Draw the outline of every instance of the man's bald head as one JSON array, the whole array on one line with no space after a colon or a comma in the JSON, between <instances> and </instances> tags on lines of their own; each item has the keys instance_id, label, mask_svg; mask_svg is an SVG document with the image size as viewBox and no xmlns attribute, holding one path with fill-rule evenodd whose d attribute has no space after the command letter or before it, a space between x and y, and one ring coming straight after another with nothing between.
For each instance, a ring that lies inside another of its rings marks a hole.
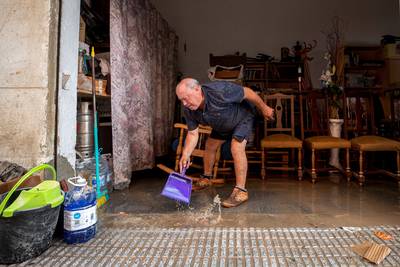
<instances>
[{"instance_id":1,"label":"man's bald head","mask_svg":"<svg viewBox=\"0 0 400 267\"><path fill-rule=\"evenodd\" d=\"M176 92L178 99L180 99L185 107L190 108L188 109L194 110L198 109L201 104L203 100L203 96L199 82L195 79L191 78L186 78L179 82L179 83L176 88Z\"/></svg>"},{"instance_id":2,"label":"man's bald head","mask_svg":"<svg viewBox=\"0 0 400 267\"><path fill-rule=\"evenodd\" d=\"M199 86L200 86L199 82L195 79L191 78L186 78L182 80L181 80L177 86L176 89L176 93L178 94L183 91L186 90L190 90L194 89Z\"/></svg>"}]
</instances>

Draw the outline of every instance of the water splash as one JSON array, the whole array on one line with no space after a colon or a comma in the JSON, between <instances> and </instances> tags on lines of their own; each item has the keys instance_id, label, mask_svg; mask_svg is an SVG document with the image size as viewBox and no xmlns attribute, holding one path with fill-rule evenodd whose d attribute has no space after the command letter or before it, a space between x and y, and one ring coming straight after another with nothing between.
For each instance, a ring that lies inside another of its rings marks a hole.
<instances>
[{"instance_id":1,"label":"water splash","mask_svg":"<svg viewBox=\"0 0 400 267\"><path fill-rule=\"evenodd\" d=\"M196 211L194 207L190 206L188 207L177 203L177 207L178 211L180 211L184 212L188 221L188 223L193 223L199 224L197 223L208 225L212 225L216 224L220 222L222 218L221 211L221 200L218 194L214 197L212 204L211 202L208 206L207 206Z\"/></svg>"}]
</instances>

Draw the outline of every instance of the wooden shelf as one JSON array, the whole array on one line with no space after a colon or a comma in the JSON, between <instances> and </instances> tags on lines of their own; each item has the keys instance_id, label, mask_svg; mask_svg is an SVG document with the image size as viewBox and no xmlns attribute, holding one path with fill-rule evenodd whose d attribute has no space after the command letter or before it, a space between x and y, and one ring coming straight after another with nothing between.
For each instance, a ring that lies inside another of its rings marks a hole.
<instances>
[{"instance_id":1,"label":"wooden shelf","mask_svg":"<svg viewBox=\"0 0 400 267\"><path fill-rule=\"evenodd\" d=\"M263 82L267 79L246 79L246 82Z\"/></svg>"},{"instance_id":2,"label":"wooden shelf","mask_svg":"<svg viewBox=\"0 0 400 267\"><path fill-rule=\"evenodd\" d=\"M298 88L298 69L300 65L304 69L303 63L299 62L248 62L245 66L245 71L244 84L250 86L256 85L260 87L264 90L268 88ZM303 76L303 79L309 80L309 78ZM304 76L304 70L303 73Z\"/></svg>"},{"instance_id":3,"label":"wooden shelf","mask_svg":"<svg viewBox=\"0 0 400 267\"><path fill-rule=\"evenodd\" d=\"M344 69L344 84L346 88L365 90L382 90L385 79L385 62L383 56L383 49L379 46L347 46L345 49L345 61L346 65Z\"/></svg>"},{"instance_id":4,"label":"wooden shelf","mask_svg":"<svg viewBox=\"0 0 400 267\"><path fill-rule=\"evenodd\" d=\"M374 70L379 69L384 67L384 65L375 65L377 66L369 65L360 65L356 66L348 66L344 68L347 70L356 70L354 71L359 70L363 71L366 70Z\"/></svg>"},{"instance_id":5,"label":"wooden shelf","mask_svg":"<svg viewBox=\"0 0 400 267\"><path fill-rule=\"evenodd\" d=\"M366 87L351 87L347 86L349 87L345 87L345 90L369 90L371 91L375 90L379 90L383 88L382 86Z\"/></svg>"},{"instance_id":6,"label":"wooden shelf","mask_svg":"<svg viewBox=\"0 0 400 267\"><path fill-rule=\"evenodd\" d=\"M82 91L78 89L77 91L78 97L86 98L90 98L92 97L92 93L88 93L87 91ZM111 95L97 94L96 93L96 98L103 99L111 99Z\"/></svg>"}]
</instances>

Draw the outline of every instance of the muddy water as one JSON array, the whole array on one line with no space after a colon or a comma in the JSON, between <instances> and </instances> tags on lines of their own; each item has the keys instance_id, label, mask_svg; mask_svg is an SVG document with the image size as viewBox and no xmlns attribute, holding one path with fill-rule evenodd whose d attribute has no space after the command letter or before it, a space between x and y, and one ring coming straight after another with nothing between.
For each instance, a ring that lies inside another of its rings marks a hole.
<instances>
[{"instance_id":1,"label":"muddy water","mask_svg":"<svg viewBox=\"0 0 400 267\"><path fill-rule=\"evenodd\" d=\"M214 225L220 222L222 218L221 211L221 200L219 196L220 195L216 195L213 200L213 202L208 205L208 206L200 208L196 210L195 208L189 208L189 209L186 213L188 220L193 220L193 222L196 222L202 224L210 225Z\"/></svg>"},{"instance_id":2,"label":"muddy water","mask_svg":"<svg viewBox=\"0 0 400 267\"><path fill-rule=\"evenodd\" d=\"M219 198L225 198L231 193L232 185L228 184L221 187L213 187L193 193L190 206L177 205L175 202L160 196L163 183L146 179L132 186L129 190L112 192L111 199L99 212L100 221L105 224L118 226L123 225L129 226L186 227L226 226L231 227L324 227L347 226L399 225L400 220L400 190L397 186L397 181L383 177L369 177L368 184L362 188L355 182L347 183L346 179L332 175L328 178L321 177L317 184L312 184L308 180L300 182L295 179L270 178L266 181L252 179L248 181L249 201L235 208L221 210Z\"/></svg>"},{"instance_id":3,"label":"muddy water","mask_svg":"<svg viewBox=\"0 0 400 267\"><path fill-rule=\"evenodd\" d=\"M176 201L176 207L177 211L182 214L176 216L182 216L185 220L186 223L195 223L203 225L214 225L220 222L222 218L221 211L221 200L218 194L213 198L212 202L207 205L204 205L200 207L195 207L191 205L188 206Z\"/></svg>"},{"instance_id":4,"label":"muddy water","mask_svg":"<svg viewBox=\"0 0 400 267\"><path fill-rule=\"evenodd\" d=\"M126 226L130 225L153 226L165 225L178 227L179 226L187 227L200 226L198 227L214 226L220 224L222 221L221 199L218 194L208 203L202 202L202 205L187 205L179 202L175 202L175 211L168 214L133 214L122 211L117 213L110 214L103 209L99 211L99 217L104 219L100 224L106 224L107 226L114 225L121 225Z\"/></svg>"}]
</instances>

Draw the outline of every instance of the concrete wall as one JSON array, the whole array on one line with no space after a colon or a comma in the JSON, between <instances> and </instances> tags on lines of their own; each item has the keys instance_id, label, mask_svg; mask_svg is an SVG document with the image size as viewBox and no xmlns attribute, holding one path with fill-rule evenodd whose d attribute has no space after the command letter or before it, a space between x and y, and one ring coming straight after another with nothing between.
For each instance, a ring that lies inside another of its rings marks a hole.
<instances>
[{"instance_id":1,"label":"concrete wall","mask_svg":"<svg viewBox=\"0 0 400 267\"><path fill-rule=\"evenodd\" d=\"M22 165L27 168L42 163L52 161L54 157L56 72L57 58L58 2L53 0L13 0L11 1L0 1L0 160L8 160Z\"/></svg>"},{"instance_id":2,"label":"concrete wall","mask_svg":"<svg viewBox=\"0 0 400 267\"><path fill-rule=\"evenodd\" d=\"M332 1L310 0L281 0L277 1L253 0L244 1L238 0L221 1L211 0L151 0L156 7L176 31L180 39L180 48L179 52L180 68L184 75L197 77L202 81L207 81L208 56L210 52L216 55L230 54L237 51L246 52L250 56L254 56L260 52L279 58L281 46L292 47L296 40L311 42L315 38L318 42L318 47L310 54L315 58L311 63L311 69L314 87L319 87L319 77L325 64L323 57L325 46L325 37L321 32L328 27L333 16L340 16L346 24L346 39L347 43L368 44L378 44L383 34L400 35L399 0L340 0ZM186 52L183 50L186 43Z\"/></svg>"},{"instance_id":3,"label":"concrete wall","mask_svg":"<svg viewBox=\"0 0 400 267\"><path fill-rule=\"evenodd\" d=\"M75 162L76 158L75 151L76 140L77 90L77 76L78 72L77 59L79 39L80 2L81 0L62 0L60 24L60 41L58 85L59 86L58 95L58 106L57 119L58 123L57 138L57 172L60 177L71 177L75 175ZM62 82L63 77L66 82Z\"/></svg>"}]
</instances>

